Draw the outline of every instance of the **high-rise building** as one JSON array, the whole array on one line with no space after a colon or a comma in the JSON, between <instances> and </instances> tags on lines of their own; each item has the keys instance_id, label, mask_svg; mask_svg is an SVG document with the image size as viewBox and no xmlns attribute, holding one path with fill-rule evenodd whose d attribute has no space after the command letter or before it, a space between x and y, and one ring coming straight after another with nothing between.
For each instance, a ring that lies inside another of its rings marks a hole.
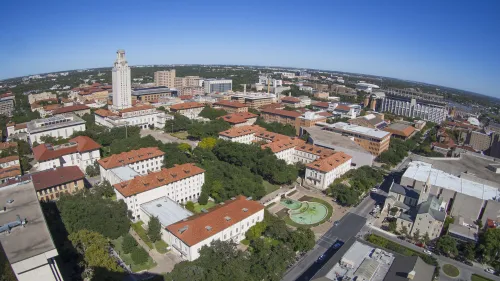
<instances>
[{"instance_id":1,"label":"high-rise building","mask_svg":"<svg viewBox=\"0 0 500 281\"><path fill-rule=\"evenodd\" d=\"M117 50L117 58L114 64L112 71L113 102L114 109L123 109L131 107L132 104L131 99L131 75L130 68L125 58L125 50Z\"/></svg>"},{"instance_id":2,"label":"high-rise building","mask_svg":"<svg viewBox=\"0 0 500 281\"><path fill-rule=\"evenodd\" d=\"M157 87L158 86L165 86L171 88L175 88L176 72L175 68L170 70L158 71L154 73L154 81Z\"/></svg>"}]
</instances>

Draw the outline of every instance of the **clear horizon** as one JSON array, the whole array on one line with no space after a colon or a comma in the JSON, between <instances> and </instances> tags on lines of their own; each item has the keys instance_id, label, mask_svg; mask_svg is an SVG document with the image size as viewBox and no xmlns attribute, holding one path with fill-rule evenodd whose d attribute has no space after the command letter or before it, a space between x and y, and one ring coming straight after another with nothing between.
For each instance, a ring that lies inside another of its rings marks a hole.
<instances>
[{"instance_id":1,"label":"clear horizon","mask_svg":"<svg viewBox=\"0 0 500 281\"><path fill-rule=\"evenodd\" d=\"M7 2L2 6L9 11L22 11L22 13L6 13L0 20L2 25L0 53L0 80L34 74L113 66L116 49L126 49L129 65L194 64L214 64L283 66L355 73L415 81L464 90L500 98L495 81L500 75L500 19L495 14L500 4L494 1L482 1L481 5L471 5L464 1L423 1L409 3L396 1L373 2L359 1L340 4L332 1L320 1L309 6L297 1L286 1L239 3L232 1L186 1L181 3L114 1L75 3L56 1L47 4L29 0L22 3Z\"/></svg>"}]
</instances>

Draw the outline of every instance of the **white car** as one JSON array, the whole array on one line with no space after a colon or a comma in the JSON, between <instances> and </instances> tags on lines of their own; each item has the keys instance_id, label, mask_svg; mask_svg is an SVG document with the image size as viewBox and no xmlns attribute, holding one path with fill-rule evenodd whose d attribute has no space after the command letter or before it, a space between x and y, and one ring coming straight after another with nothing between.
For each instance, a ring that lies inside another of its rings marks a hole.
<instances>
[{"instance_id":1,"label":"white car","mask_svg":"<svg viewBox=\"0 0 500 281\"><path fill-rule=\"evenodd\" d=\"M373 188L372 187L371 192L377 192L378 189L377 188Z\"/></svg>"},{"instance_id":2,"label":"white car","mask_svg":"<svg viewBox=\"0 0 500 281\"><path fill-rule=\"evenodd\" d=\"M428 255L433 255L431 254L433 253L428 250L424 250L423 252Z\"/></svg>"},{"instance_id":3,"label":"white car","mask_svg":"<svg viewBox=\"0 0 500 281\"><path fill-rule=\"evenodd\" d=\"M495 273L495 270L492 268L488 268L484 270L487 272L493 274Z\"/></svg>"}]
</instances>

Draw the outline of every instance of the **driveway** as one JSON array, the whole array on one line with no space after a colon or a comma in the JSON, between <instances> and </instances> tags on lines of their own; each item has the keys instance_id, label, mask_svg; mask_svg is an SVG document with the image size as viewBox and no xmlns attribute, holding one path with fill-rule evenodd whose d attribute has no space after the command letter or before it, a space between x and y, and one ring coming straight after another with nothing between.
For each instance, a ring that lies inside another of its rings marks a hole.
<instances>
[{"instance_id":1,"label":"driveway","mask_svg":"<svg viewBox=\"0 0 500 281\"><path fill-rule=\"evenodd\" d=\"M160 141L163 143L186 143L190 145L193 149L198 145L198 141L186 140L179 139L167 133L158 130L142 129L140 132L141 137L144 137L150 135L154 137L155 139Z\"/></svg>"}]
</instances>

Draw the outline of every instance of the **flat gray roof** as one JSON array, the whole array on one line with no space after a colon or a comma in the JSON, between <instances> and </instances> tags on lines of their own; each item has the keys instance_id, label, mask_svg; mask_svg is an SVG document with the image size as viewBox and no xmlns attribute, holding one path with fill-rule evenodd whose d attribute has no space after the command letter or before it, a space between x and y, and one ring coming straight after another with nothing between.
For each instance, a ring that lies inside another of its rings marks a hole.
<instances>
[{"instance_id":1,"label":"flat gray roof","mask_svg":"<svg viewBox=\"0 0 500 281\"><path fill-rule=\"evenodd\" d=\"M0 213L0 225L4 225L8 223L16 221L18 214L22 221L26 218L27 222L25 226L19 226L12 228L10 234L6 231L0 234L0 241L11 264L45 253L56 248L49 231L31 180L0 188L0 207L2 211ZM6 201L13 198L13 203L9 204ZM3 212L4 205L7 209L7 212Z\"/></svg>"},{"instance_id":2,"label":"flat gray roof","mask_svg":"<svg viewBox=\"0 0 500 281\"><path fill-rule=\"evenodd\" d=\"M167 197L162 197L157 199L140 205L144 212L145 212L151 216L158 216L159 220L163 227L166 227L172 224L187 218L193 215L192 213Z\"/></svg>"},{"instance_id":3,"label":"flat gray roof","mask_svg":"<svg viewBox=\"0 0 500 281\"><path fill-rule=\"evenodd\" d=\"M112 172L117 176L123 181L127 181L132 179L136 176L140 175L140 174L127 165L128 166L122 166L114 168L110 170Z\"/></svg>"},{"instance_id":4,"label":"flat gray roof","mask_svg":"<svg viewBox=\"0 0 500 281\"><path fill-rule=\"evenodd\" d=\"M449 233L453 234L456 236L463 237L471 240L478 241L478 230L474 228L465 226L464 225L454 224L450 224L448 229Z\"/></svg>"},{"instance_id":5,"label":"flat gray roof","mask_svg":"<svg viewBox=\"0 0 500 281\"><path fill-rule=\"evenodd\" d=\"M27 131L30 133L35 133L42 132L59 128L74 126L82 124L86 124L84 120L74 114L69 113L67 114L61 114L54 116L46 118L33 120L27 123ZM44 126L37 126L37 124L44 124Z\"/></svg>"},{"instance_id":6,"label":"flat gray roof","mask_svg":"<svg viewBox=\"0 0 500 281\"><path fill-rule=\"evenodd\" d=\"M327 147L334 146L338 146L342 147L356 151L363 152L369 154L369 152L362 147L358 145L353 141L349 138L340 134L341 133L337 133L330 131L324 130L319 127L302 127L302 129L308 132L310 136L314 141L314 144L321 146Z\"/></svg>"}]
</instances>

